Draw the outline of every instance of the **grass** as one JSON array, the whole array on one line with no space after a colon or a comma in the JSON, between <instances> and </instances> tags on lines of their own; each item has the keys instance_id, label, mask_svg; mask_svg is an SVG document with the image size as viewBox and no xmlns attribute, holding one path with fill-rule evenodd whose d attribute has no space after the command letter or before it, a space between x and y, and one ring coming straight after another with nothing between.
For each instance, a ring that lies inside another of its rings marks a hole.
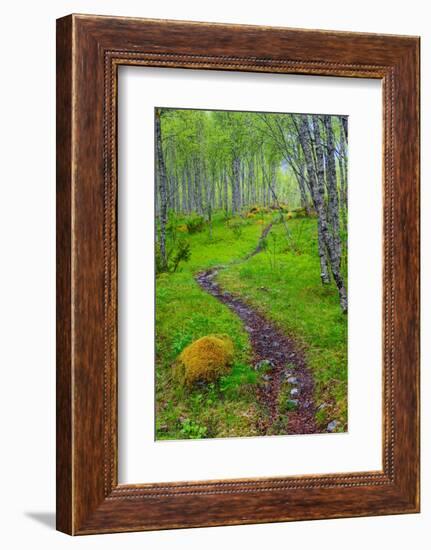
<instances>
[{"instance_id":1,"label":"grass","mask_svg":"<svg viewBox=\"0 0 431 550\"><path fill-rule=\"evenodd\" d=\"M315 417L322 428L331 420L336 419L340 422L340 429L344 429L347 419L347 317L341 313L335 286L322 287L317 249L316 219L312 218L292 218L287 223L292 236L287 240L284 225L276 222L268 236L266 250L245 261L239 261L255 248L263 227L273 219L277 219L277 214L261 213L245 219L237 218L227 222L221 213L215 215L213 225L213 239L209 238L208 230L192 234L183 231L180 236L190 244L191 255L189 262L181 264L180 272L158 275L156 289L156 439L175 439L256 435L256 421L261 412L255 398L255 390L261 379L250 363L250 348L248 337L239 318L228 308L200 289L193 277L197 272L216 266L225 266L216 277L223 288L238 295L264 313L302 345L315 380L315 405L324 404ZM214 384L189 390L174 383L171 375L173 362L180 352L192 341L211 333L227 333L235 344L234 364L230 374ZM178 218L178 227L185 227L187 218Z\"/></svg>"}]
</instances>

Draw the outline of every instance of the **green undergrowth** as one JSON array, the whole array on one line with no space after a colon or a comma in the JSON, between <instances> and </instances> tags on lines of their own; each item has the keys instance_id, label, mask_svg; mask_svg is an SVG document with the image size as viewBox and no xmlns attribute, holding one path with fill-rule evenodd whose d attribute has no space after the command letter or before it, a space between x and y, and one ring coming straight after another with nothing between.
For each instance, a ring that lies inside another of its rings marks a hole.
<instances>
[{"instance_id":1,"label":"green undergrowth","mask_svg":"<svg viewBox=\"0 0 431 550\"><path fill-rule=\"evenodd\" d=\"M222 288L240 296L270 318L302 346L315 380L315 402L322 406L316 416L320 429L324 429L328 422L337 419L341 430L345 430L347 421L347 317L341 313L335 286L321 287L317 250L316 219L292 215L288 222L289 238L277 212L257 212L247 216L228 219L220 212L214 216L211 239L207 226L191 233L187 232L187 217L179 217L177 221L181 236L190 246L190 259L174 273L164 273L157 276L156 291L156 440L258 435L256 425L262 412L256 399L256 388L262 381L262 374L253 369L248 335L240 319L227 307L201 289L195 281L195 274L205 269L221 266L216 279ZM187 388L177 383L172 375L172 364L187 345L208 334L228 334L233 341L235 353L232 366L228 374L216 382ZM257 245L262 230L270 221L274 222L263 251L247 260L242 261ZM292 405L283 403L287 413Z\"/></svg>"}]
</instances>

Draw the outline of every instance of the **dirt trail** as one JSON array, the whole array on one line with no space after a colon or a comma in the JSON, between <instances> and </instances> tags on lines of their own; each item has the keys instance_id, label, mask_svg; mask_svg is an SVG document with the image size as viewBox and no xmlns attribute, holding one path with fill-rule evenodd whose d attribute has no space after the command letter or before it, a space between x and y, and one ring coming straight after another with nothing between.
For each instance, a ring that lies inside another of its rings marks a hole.
<instances>
[{"instance_id":1,"label":"dirt trail","mask_svg":"<svg viewBox=\"0 0 431 550\"><path fill-rule=\"evenodd\" d=\"M297 345L270 321L239 298L223 290L214 280L219 270L213 269L198 273L196 279L201 288L219 300L236 313L243 322L246 330L249 334L253 353L253 361L255 365L262 361L269 361L270 370L263 376L266 384L259 386L257 393L259 401L267 412L259 421L258 430L263 434L280 433L280 421L284 427L285 433L292 434L299 434L316 433L315 408L313 397L313 380L310 372L306 365L303 354ZM294 390L290 398L296 405L296 409L284 414L280 413L278 400L281 387L284 381L289 381L289 388ZM277 428L273 430L276 422Z\"/></svg>"}]
</instances>

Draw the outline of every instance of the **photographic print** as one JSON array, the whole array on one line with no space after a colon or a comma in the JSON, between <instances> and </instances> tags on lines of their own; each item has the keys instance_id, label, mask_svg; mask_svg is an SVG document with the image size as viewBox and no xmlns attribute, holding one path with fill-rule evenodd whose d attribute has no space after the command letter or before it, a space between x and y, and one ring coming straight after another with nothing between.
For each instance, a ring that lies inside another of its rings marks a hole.
<instances>
[{"instance_id":1,"label":"photographic print","mask_svg":"<svg viewBox=\"0 0 431 550\"><path fill-rule=\"evenodd\" d=\"M224 111L156 107L155 112L155 198L156 361L155 370L156 399L156 440L196 439L347 432L347 392L348 232L348 117L343 115Z\"/></svg>"},{"instance_id":2,"label":"photographic print","mask_svg":"<svg viewBox=\"0 0 431 550\"><path fill-rule=\"evenodd\" d=\"M420 306L420 127L420 37L72 14L57 20L57 196L56 505L57 530L76 535L413 513L420 512Z\"/></svg>"}]
</instances>

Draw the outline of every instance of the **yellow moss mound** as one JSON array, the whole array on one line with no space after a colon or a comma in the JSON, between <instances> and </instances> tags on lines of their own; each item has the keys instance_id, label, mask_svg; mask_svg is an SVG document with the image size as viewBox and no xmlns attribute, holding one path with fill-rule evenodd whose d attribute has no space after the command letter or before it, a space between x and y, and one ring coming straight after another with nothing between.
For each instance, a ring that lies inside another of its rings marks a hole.
<instances>
[{"instance_id":1,"label":"yellow moss mound","mask_svg":"<svg viewBox=\"0 0 431 550\"><path fill-rule=\"evenodd\" d=\"M200 381L205 382L212 382L218 379L222 375L227 373L232 362L234 354L234 348L232 340L226 335L208 335L197 340L185 348L179 356L174 366L174 377L183 385L191 386L196 382Z\"/></svg>"}]
</instances>

